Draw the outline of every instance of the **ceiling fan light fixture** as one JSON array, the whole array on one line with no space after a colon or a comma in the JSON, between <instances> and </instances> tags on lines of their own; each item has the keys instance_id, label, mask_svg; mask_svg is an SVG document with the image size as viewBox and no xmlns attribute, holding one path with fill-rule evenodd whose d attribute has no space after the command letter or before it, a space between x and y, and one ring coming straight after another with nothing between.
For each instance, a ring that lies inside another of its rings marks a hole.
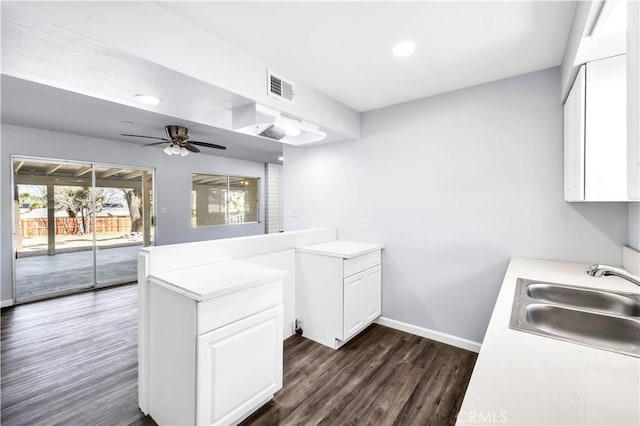
<instances>
[{"instance_id":1,"label":"ceiling fan light fixture","mask_svg":"<svg viewBox=\"0 0 640 426\"><path fill-rule=\"evenodd\" d=\"M189 140L188 130L186 127L174 125L165 126L165 130L167 137L160 137L143 135L129 134L122 133L121 136L142 138L160 141L145 144L141 146L145 147L169 144L163 151L168 155L178 155L185 156L192 152L197 153L202 152L195 146L199 146L216 149L226 150L225 146L207 142Z\"/></svg>"}]
</instances>

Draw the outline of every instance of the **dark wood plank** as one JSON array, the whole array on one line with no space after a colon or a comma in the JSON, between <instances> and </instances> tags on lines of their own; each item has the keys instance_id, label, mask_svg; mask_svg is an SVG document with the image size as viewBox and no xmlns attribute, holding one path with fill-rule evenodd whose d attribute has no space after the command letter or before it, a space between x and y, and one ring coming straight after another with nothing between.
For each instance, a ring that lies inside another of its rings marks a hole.
<instances>
[{"instance_id":1,"label":"dark wood plank","mask_svg":"<svg viewBox=\"0 0 640 426\"><path fill-rule=\"evenodd\" d=\"M155 424L152 419L143 416L137 407L137 285L127 285L3 309L1 327L1 420L4 425L76 424L141 425ZM296 335L284 342L284 387L272 400L243 422L244 425L307 425L311 424L370 425L454 425L476 357L474 353L374 324L338 351L336 351Z\"/></svg>"},{"instance_id":2,"label":"dark wood plank","mask_svg":"<svg viewBox=\"0 0 640 426\"><path fill-rule=\"evenodd\" d=\"M275 395L274 399L244 421L243 425L384 425L454 425L477 355L471 352L377 325L373 325L339 350L335 351L301 337L293 336L285 341L284 388Z\"/></svg>"},{"instance_id":3,"label":"dark wood plank","mask_svg":"<svg viewBox=\"0 0 640 426\"><path fill-rule=\"evenodd\" d=\"M126 285L2 309L1 322L1 420L3 425L103 424L116 425L141 424L155 424L151 419L144 416L137 407L137 285Z\"/></svg>"}]
</instances>

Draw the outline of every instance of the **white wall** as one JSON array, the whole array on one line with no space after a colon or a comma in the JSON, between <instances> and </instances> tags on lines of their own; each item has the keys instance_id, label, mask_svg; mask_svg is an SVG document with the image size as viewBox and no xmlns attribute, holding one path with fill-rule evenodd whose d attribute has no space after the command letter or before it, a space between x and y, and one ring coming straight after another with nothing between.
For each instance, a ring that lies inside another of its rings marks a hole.
<instances>
[{"instance_id":1,"label":"white wall","mask_svg":"<svg viewBox=\"0 0 640 426\"><path fill-rule=\"evenodd\" d=\"M9 303L2 297L1 283L4 281L2 272L3 270L2 263L3 265L3 246L2 242L6 237L4 231L0 231L0 307L3 307L5 303ZM2 229L1 226L3 217L6 216L3 212L2 208L3 204L2 198L0 195L0 230ZM0 188L2 187L3 177L4 177L3 172L3 163L0 157ZM0 152L1 154L2 140L2 131L0 128ZM1 189L0 194L1 196Z\"/></svg>"},{"instance_id":2,"label":"white wall","mask_svg":"<svg viewBox=\"0 0 640 426\"><path fill-rule=\"evenodd\" d=\"M638 200L640 197L640 2L628 2L627 9L628 16L627 53L627 126L628 148L629 188L629 198Z\"/></svg>"},{"instance_id":3,"label":"white wall","mask_svg":"<svg viewBox=\"0 0 640 426\"><path fill-rule=\"evenodd\" d=\"M559 96L561 72L555 68L365 113L362 118L362 138L358 141L305 148L285 147L285 230L322 226L336 226L341 239L383 242L383 316L475 341L481 342L510 256L520 256L621 264L621 246L628 241L628 206L624 204L570 204L563 201L563 114ZM370 231L362 231L362 219L370 218ZM299 217L291 217L292 210L298 210Z\"/></svg>"},{"instance_id":4,"label":"white wall","mask_svg":"<svg viewBox=\"0 0 640 426\"><path fill-rule=\"evenodd\" d=\"M629 203L629 230L628 245L633 248L640 251L640 203Z\"/></svg>"},{"instance_id":5,"label":"white wall","mask_svg":"<svg viewBox=\"0 0 640 426\"><path fill-rule=\"evenodd\" d=\"M627 92L628 118L627 122L628 132L629 170L629 197L635 199L640 198L640 2L629 2L627 6L628 20L627 49L627 82L628 88ZM629 245L637 250L640 250L640 203L629 203Z\"/></svg>"},{"instance_id":6,"label":"white wall","mask_svg":"<svg viewBox=\"0 0 640 426\"><path fill-rule=\"evenodd\" d=\"M12 250L11 227L11 155L20 155L62 159L101 162L129 166L156 167L154 199L157 207L156 245L260 234L264 234L264 223L191 228L191 181L193 172L236 175L261 178L260 198L261 202L260 218L264 218L264 163L229 159L203 154L184 157L165 155L161 149L143 148L135 144L86 137L3 124L0 151L1 172L0 185L0 197L3 201L0 226L2 237L0 244L1 286L1 300L5 301L12 298L12 269L11 256ZM167 209L165 214L160 213L160 207Z\"/></svg>"}]
</instances>

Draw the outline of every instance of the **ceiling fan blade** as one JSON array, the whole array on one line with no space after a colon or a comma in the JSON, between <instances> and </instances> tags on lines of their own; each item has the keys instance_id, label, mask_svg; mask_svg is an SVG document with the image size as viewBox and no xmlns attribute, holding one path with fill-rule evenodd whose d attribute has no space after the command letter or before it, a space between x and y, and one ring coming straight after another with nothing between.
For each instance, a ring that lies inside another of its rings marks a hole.
<instances>
[{"instance_id":1,"label":"ceiling fan blade","mask_svg":"<svg viewBox=\"0 0 640 426\"><path fill-rule=\"evenodd\" d=\"M148 136L139 135L129 134L120 134L121 136L134 137L145 138L150 139L154 139L161 140L165 142L169 142L169 140L165 138L154 137Z\"/></svg>"},{"instance_id":2,"label":"ceiling fan blade","mask_svg":"<svg viewBox=\"0 0 640 426\"><path fill-rule=\"evenodd\" d=\"M200 152L200 150L189 142L186 142L184 145L185 148L190 151L196 153Z\"/></svg>"},{"instance_id":3,"label":"ceiling fan blade","mask_svg":"<svg viewBox=\"0 0 640 426\"><path fill-rule=\"evenodd\" d=\"M141 147L145 147L159 145L164 144L169 142L167 141L162 141L160 142L155 142L141 145Z\"/></svg>"},{"instance_id":4,"label":"ceiling fan blade","mask_svg":"<svg viewBox=\"0 0 640 426\"><path fill-rule=\"evenodd\" d=\"M226 150L226 147L224 146L219 145L205 142L195 141L189 141L189 143L196 145L212 148Z\"/></svg>"}]
</instances>

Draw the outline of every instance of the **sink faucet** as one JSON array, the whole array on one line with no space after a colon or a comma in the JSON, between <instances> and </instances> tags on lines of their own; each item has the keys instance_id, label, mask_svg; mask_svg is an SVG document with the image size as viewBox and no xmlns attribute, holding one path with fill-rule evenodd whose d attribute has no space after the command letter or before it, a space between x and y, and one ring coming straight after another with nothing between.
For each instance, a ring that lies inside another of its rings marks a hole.
<instances>
[{"instance_id":1,"label":"sink faucet","mask_svg":"<svg viewBox=\"0 0 640 426\"><path fill-rule=\"evenodd\" d=\"M640 277L635 276L629 273L622 269L606 265L595 264L588 267L585 271L585 273L591 276L595 277L599 277L613 275L627 280L639 286L640 286Z\"/></svg>"}]
</instances>

